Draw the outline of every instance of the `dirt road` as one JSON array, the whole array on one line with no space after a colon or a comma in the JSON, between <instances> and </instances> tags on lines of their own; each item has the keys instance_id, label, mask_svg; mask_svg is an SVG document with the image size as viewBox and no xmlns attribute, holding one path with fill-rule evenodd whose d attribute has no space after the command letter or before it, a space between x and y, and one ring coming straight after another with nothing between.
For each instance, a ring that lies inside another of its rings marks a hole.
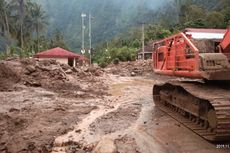
<instances>
[{"instance_id":1,"label":"dirt road","mask_svg":"<svg viewBox=\"0 0 230 153\"><path fill-rule=\"evenodd\" d=\"M156 80L147 79L135 77L136 78L126 77L118 77L112 76L110 81L111 81L110 89L111 97L107 97L109 108L105 108L105 106L101 106L94 110L75 127L74 130L62 136L56 138L54 143L53 152L91 152L92 150L95 152L109 152L132 153L138 152L149 153L176 153L180 152L187 153L192 152L207 153L205 152L214 153L218 152L225 153L229 152L229 149L216 149L217 144L213 144L203 139L158 109L154 107L151 92L153 84L157 82Z\"/></svg>"}]
</instances>

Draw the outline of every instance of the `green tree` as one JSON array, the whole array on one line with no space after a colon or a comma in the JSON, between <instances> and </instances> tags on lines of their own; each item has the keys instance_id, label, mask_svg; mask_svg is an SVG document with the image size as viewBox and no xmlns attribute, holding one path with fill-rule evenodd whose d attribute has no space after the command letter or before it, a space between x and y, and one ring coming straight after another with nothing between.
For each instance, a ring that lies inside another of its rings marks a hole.
<instances>
[{"instance_id":1,"label":"green tree","mask_svg":"<svg viewBox=\"0 0 230 153\"><path fill-rule=\"evenodd\" d=\"M222 5L225 7L230 7L230 1L228 0L221 0Z\"/></svg>"},{"instance_id":2,"label":"green tree","mask_svg":"<svg viewBox=\"0 0 230 153\"><path fill-rule=\"evenodd\" d=\"M220 12L222 13L224 17L224 20L225 24L224 22L225 26L228 26L230 22L230 6L228 7L227 7Z\"/></svg>"},{"instance_id":3,"label":"green tree","mask_svg":"<svg viewBox=\"0 0 230 153\"><path fill-rule=\"evenodd\" d=\"M207 27L210 28L223 28L224 24L224 18L223 14L222 14L218 12L214 11L208 14L206 19Z\"/></svg>"},{"instance_id":4,"label":"green tree","mask_svg":"<svg viewBox=\"0 0 230 153\"><path fill-rule=\"evenodd\" d=\"M45 12L42 8L41 5L35 3L31 3L31 6L29 8L29 19L28 23L33 30L35 31L36 35L37 51L39 50L39 35L40 31L44 30L46 26L47 24L48 26L47 20L47 16L46 18Z\"/></svg>"},{"instance_id":5,"label":"green tree","mask_svg":"<svg viewBox=\"0 0 230 153\"><path fill-rule=\"evenodd\" d=\"M206 26L206 21L205 20L200 18L200 19L195 20L193 21L189 21L183 24L184 25L180 27L182 27L182 29L189 27L194 28L205 28Z\"/></svg>"},{"instance_id":6,"label":"green tree","mask_svg":"<svg viewBox=\"0 0 230 153\"><path fill-rule=\"evenodd\" d=\"M9 4L3 0L0 0L0 24L2 30L3 28L3 34L9 36L10 32L9 25L9 18L8 20L9 16Z\"/></svg>"},{"instance_id":7,"label":"green tree","mask_svg":"<svg viewBox=\"0 0 230 153\"><path fill-rule=\"evenodd\" d=\"M190 5L187 3L183 5L180 8L180 21L182 24L188 22L195 21L199 19L205 18L206 16L205 11L201 6L193 5L195 4L191 5Z\"/></svg>"},{"instance_id":8,"label":"green tree","mask_svg":"<svg viewBox=\"0 0 230 153\"><path fill-rule=\"evenodd\" d=\"M60 47L68 50L68 47L64 39L64 37L62 33L58 30L56 30L56 31L53 35L51 39L50 46L50 48Z\"/></svg>"},{"instance_id":9,"label":"green tree","mask_svg":"<svg viewBox=\"0 0 230 153\"><path fill-rule=\"evenodd\" d=\"M18 0L19 7L19 11L20 25L20 40L21 48L24 48L24 44L23 33L23 25L24 21L23 23L24 19L24 0Z\"/></svg>"},{"instance_id":10,"label":"green tree","mask_svg":"<svg viewBox=\"0 0 230 153\"><path fill-rule=\"evenodd\" d=\"M194 20L205 18L206 14L205 16L205 13L204 9L199 6L195 5L190 5L188 8L187 12L186 10L187 14L187 20L190 21L196 21Z\"/></svg>"},{"instance_id":11,"label":"green tree","mask_svg":"<svg viewBox=\"0 0 230 153\"><path fill-rule=\"evenodd\" d=\"M146 36L145 40L148 41L161 39L166 37L172 34L169 30L165 28L160 25L151 25L147 27L146 30L146 34L145 38Z\"/></svg>"}]
</instances>

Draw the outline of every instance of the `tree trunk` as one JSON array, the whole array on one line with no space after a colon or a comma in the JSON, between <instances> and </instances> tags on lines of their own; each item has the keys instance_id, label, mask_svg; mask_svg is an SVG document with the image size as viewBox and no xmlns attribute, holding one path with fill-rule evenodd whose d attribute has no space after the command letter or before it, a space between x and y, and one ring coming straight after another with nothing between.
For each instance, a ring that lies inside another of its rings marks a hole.
<instances>
[{"instance_id":1,"label":"tree trunk","mask_svg":"<svg viewBox=\"0 0 230 153\"><path fill-rule=\"evenodd\" d=\"M19 0L18 3L19 1L20 13L20 38L21 48L24 48L23 31L23 26L24 12L24 0Z\"/></svg>"},{"instance_id":2,"label":"tree trunk","mask_svg":"<svg viewBox=\"0 0 230 153\"><path fill-rule=\"evenodd\" d=\"M39 50L39 32L38 21L36 24L36 29L37 43L37 53Z\"/></svg>"},{"instance_id":3,"label":"tree trunk","mask_svg":"<svg viewBox=\"0 0 230 153\"><path fill-rule=\"evenodd\" d=\"M4 10L4 15L6 27L7 36L9 36L10 32L9 27L8 17L5 9Z\"/></svg>"},{"instance_id":4,"label":"tree trunk","mask_svg":"<svg viewBox=\"0 0 230 153\"><path fill-rule=\"evenodd\" d=\"M6 27L5 20L2 25L2 36L6 36Z\"/></svg>"}]
</instances>

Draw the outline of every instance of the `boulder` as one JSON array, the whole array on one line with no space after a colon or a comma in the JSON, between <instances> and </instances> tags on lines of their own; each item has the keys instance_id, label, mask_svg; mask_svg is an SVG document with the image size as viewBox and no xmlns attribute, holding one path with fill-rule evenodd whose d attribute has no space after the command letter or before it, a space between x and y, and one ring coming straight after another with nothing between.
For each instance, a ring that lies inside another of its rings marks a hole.
<instances>
[{"instance_id":1,"label":"boulder","mask_svg":"<svg viewBox=\"0 0 230 153\"><path fill-rule=\"evenodd\" d=\"M32 65L28 65L27 67L26 65L26 70L25 74L30 74L36 71L36 68Z\"/></svg>"},{"instance_id":2,"label":"boulder","mask_svg":"<svg viewBox=\"0 0 230 153\"><path fill-rule=\"evenodd\" d=\"M73 71L70 69L69 69L64 72L67 74L72 74Z\"/></svg>"},{"instance_id":3,"label":"boulder","mask_svg":"<svg viewBox=\"0 0 230 153\"><path fill-rule=\"evenodd\" d=\"M114 144L114 140L113 140L109 138L102 138L101 140L97 145L93 151L93 153L116 153L117 151L116 145Z\"/></svg>"},{"instance_id":4,"label":"boulder","mask_svg":"<svg viewBox=\"0 0 230 153\"><path fill-rule=\"evenodd\" d=\"M137 74L135 72L131 72L131 76L135 76Z\"/></svg>"}]
</instances>

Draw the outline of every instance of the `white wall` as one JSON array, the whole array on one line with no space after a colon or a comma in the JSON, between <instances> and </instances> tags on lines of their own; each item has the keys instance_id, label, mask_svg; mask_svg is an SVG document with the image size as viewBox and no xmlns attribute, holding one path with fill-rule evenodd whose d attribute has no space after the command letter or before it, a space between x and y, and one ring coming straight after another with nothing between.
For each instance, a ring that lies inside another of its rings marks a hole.
<instances>
[{"instance_id":1,"label":"white wall","mask_svg":"<svg viewBox=\"0 0 230 153\"><path fill-rule=\"evenodd\" d=\"M50 60L48 59L57 60L55 61L59 62L63 64L67 64L68 66L68 58L39 58L39 60ZM76 65L76 60L77 62L76 58L74 58L73 65L74 68Z\"/></svg>"},{"instance_id":2,"label":"white wall","mask_svg":"<svg viewBox=\"0 0 230 153\"><path fill-rule=\"evenodd\" d=\"M54 58L56 61L61 63L69 65L68 64L68 58Z\"/></svg>"}]
</instances>

